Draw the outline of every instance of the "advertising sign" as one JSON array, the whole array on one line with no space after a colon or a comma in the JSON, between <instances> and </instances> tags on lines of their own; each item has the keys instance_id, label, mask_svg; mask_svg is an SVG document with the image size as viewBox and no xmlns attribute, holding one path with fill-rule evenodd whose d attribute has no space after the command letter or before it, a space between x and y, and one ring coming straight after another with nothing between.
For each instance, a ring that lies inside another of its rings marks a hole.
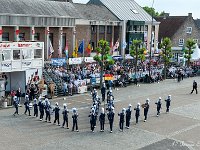
<instances>
[{"instance_id":1,"label":"advertising sign","mask_svg":"<svg viewBox=\"0 0 200 150\"><path fill-rule=\"evenodd\" d=\"M51 60L51 64L55 66L62 66L66 65L66 61L65 58L52 58Z\"/></svg>"}]
</instances>

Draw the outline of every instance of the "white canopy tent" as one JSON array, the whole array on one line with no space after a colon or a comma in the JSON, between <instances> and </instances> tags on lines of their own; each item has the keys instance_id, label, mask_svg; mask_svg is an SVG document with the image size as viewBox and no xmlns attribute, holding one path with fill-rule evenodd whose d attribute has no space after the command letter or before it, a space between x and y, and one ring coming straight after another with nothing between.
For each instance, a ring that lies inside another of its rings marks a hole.
<instances>
[{"instance_id":1,"label":"white canopy tent","mask_svg":"<svg viewBox=\"0 0 200 150\"><path fill-rule=\"evenodd\" d=\"M200 58L200 50L197 44L196 45L196 49L195 47L194 52L191 57L191 60L196 61L194 60L199 60Z\"/></svg>"}]
</instances>

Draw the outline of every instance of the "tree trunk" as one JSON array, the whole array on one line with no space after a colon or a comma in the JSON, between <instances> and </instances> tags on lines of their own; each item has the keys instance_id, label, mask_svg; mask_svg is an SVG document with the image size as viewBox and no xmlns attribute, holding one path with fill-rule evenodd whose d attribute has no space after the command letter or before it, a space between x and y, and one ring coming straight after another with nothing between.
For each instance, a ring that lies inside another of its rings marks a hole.
<instances>
[{"instance_id":1,"label":"tree trunk","mask_svg":"<svg viewBox=\"0 0 200 150\"><path fill-rule=\"evenodd\" d=\"M102 88L103 82L103 72L104 68L103 61L104 63L103 58L103 52L101 55L101 64L100 77L100 90Z\"/></svg>"},{"instance_id":2,"label":"tree trunk","mask_svg":"<svg viewBox=\"0 0 200 150\"><path fill-rule=\"evenodd\" d=\"M137 67L138 55L138 50L137 49L138 47L136 45L136 52L135 65L135 79L136 77Z\"/></svg>"},{"instance_id":3,"label":"tree trunk","mask_svg":"<svg viewBox=\"0 0 200 150\"><path fill-rule=\"evenodd\" d=\"M167 65L165 60L164 65L164 81L166 78L166 65Z\"/></svg>"}]
</instances>

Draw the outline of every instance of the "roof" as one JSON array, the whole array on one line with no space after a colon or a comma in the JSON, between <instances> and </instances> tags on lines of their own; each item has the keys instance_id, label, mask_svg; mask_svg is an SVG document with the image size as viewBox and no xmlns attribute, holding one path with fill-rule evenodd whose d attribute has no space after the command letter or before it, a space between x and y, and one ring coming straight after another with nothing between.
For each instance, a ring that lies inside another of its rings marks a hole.
<instances>
[{"instance_id":1,"label":"roof","mask_svg":"<svg viewBox=\"0 0 200 150\"><path fill-rule=\"evenodd\" d=\"M112 21L118 21L120 20L105 7L106 6L101 5L85 4L83 4L73 3L73 6L77 9L84 19L93 20L108 20L108 19Z\"/></svg>"},{"instance_id":2,"label":"roof","mask_svg":"<svg viewBox=\"0 0 200 150\"><path fill-rule=\"evenodd\" d=\"M200 28L200 19L195 19L197 20L194 20L196 25L197 25L198 28Z\"/></svg>"},{"instance_id":3,"label":"roof","mask_svg":"<svg viewBox=\"0 0 200 150\"><path fill-rule=\"evenodd\" d=\"M103 5L105 6L114 14L121 20L126 20L141 21L150 22L152 21L152 17L140 6L133 0L123 0L123 3L122 0L91 0L87 3L90 4Z\"/></svg>"},{"instance_id":4,"label":"roof","mask_svg":"<svg viewBox=\"0 0 200 150\"><path fill-rule=\"evenodd\" d=\"M79 18L79 14L72 4L68 2L57 2L53 1L35 0L0 0L0 14L6 14L19 15L38 16L47 16L56 17L75 18Z\"/></svg>"},{"instance_id":5,"label":"roof","mask_svg":"<svg viewBox=\"0 0 200 150\"><path fill-rule=\"evenodd\" d=\"M188 16L170 16L166 17L155 17L156 20L160 22L161 22L159 26L159 38L167 37L171 38L181 26L184 23Z\"/></svg>"}]
</instances>

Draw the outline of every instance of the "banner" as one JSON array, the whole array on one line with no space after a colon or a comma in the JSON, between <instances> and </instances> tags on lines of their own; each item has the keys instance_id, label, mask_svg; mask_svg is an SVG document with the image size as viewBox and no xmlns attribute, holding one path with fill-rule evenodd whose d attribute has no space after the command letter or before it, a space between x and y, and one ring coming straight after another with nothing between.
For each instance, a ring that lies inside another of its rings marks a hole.
<instances>
[{"instance_id":1,"label":"banner","mask_svg":"<svg viewBox=\"0 0 200 150\"><path fill-rule=\"evenodd\" d=\"M105 80L114 80L114 78L112 74L105 74L104 77Z\"/></svg>"},{"instance_id":2,"label":"banner","mask_svg":"<svg viewBox=\"0 0 200 150\"><path fill-rule=\"evenodd\" d=\"M51 64L54 66L62 66L66 65L66 61L65 58L51 58Z\"/></svg>"},{"instance_id":3,"label":"banner","mask_svg":"<svg viewBox=\"0 0 200 150\"><path fill-rule=\"evenodd\" d=\"M93 57L84 57L84 61L87 63L92 63L96 62Z\"/></svg>"},{"instance_id":4,"label":"banner","mask_svg":"<svg viewBox=\"0 0 200 150\"><path fill-rule=\"evenodd\" d=\"M82 62L82 58L80 57L78 58L69 58L69 65L77 64L81 64Z\"/></svg>"}]
</instances>

